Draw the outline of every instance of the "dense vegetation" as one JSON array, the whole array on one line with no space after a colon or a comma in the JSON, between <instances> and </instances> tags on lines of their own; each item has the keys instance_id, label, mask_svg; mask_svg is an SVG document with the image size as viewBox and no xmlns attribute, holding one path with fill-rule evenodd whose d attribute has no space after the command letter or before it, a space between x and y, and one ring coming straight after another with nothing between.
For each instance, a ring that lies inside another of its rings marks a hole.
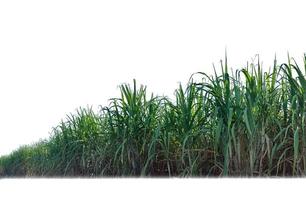
<instances>
[{"instance_id":1,"label":"dense vegetation","mask_svg":"<svg viewBox=\"0 0 306 200\"><path fill-rule=\"evenodd\" d=\"M241 70L229 72L226 59L221 65L222 71L211 76L201 72L194 74L185 89L181 84L175 92L176 100L147 94L145 86L138 87L135 80L132 85L125 84L120 86L121 98L110 99L110 105L96 112L89 108L79 108L76 114L71 114L54 129L49 139L37 143L33 145L24 146L8 155L0 158L0 175L5 176L300 176L306 174L306 132L305 128L306 96L306 81L305 77L306 61L304 56L304 69L298 67L294 59L288 59L288 62L280 65L275 61L270 71L264 72L259 62L250 64Z\"/></svg>"}]
</instances>

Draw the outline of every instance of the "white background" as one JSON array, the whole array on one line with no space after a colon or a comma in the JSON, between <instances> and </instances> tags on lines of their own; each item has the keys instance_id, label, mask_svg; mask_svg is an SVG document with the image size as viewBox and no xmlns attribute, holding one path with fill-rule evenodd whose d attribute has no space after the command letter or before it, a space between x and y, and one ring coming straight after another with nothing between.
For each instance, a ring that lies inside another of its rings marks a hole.
<instances>
[{"instance_id":1,"label":"white background","mask_svg":"<svg viewBox=\"0 0 306 200\"><path fill-rule=\"evenodd\" d=\"M52 200L63 199L67 200L74 199L90 200L95 199L107 199L115 200L120 199L159 200L185 200L208 199L217 199L227 200L231 199L238 200L263 200L267 199L274 200L302 199L305 195L305 179L213 179L90 179L17 179L8 179L4 180L0 180L0 195L1 199L9 199Z\"/></svg>"},{"instance_id":2,"label":"white background","mask_svg":"<svg viewBox=\"0 0 306 200\"><path fill-rule=\"evenodd\" d=\"M80 106L93 105L106 105L109 98L118 96L118 85L122 83L130 83L134 77L140 83L147 85L149 90L160 95L172 95L179 82L185 83L191 74L198 71L211 72L212 63L218 64L220 59L224 58L224 52L227 47L229 65L235 68L241 68L258 53L266 69L272 65L275 52L282 63L286 60L287 50L301 64L303 53L306 52L305 5L300 1L243 0L181 1L156 0L152 1L114 0L107 1L53 0L48 1L38 0L0 0L0 155L6 154L23 144L28 144L48 137L52 127L56 126L60 120ZM0 180L0 196L9 199L15 197L27 199L54 199L60 197L83 199L94 196L99 197L117 198L160 199L194 199L195 194L200 197L226 198L230 196L240 199L262 199L266 198L285 199L294 198L304 191L300 180L291 179L285 182L276 180L247 180L231 181L210 180L202 181L191 180L177 181L177 179L143 181L117 180L67 181L62 180L46 181L40 179L28 181Z\"/></svg>"},{"instance_id":3,"label":"white background","mask_svg":"<svg viewBox=\"0 0 306 200\"><path fill-rule=\"evenodd\" d=\"M198 71L211 72L213 62L218 66L220 59L224 58L225 47L227 48L230 67L241 68L258 53L266 68L272 65L275 52L280 60L286 60L288 51L300 62L306 49L305 8L303 4L297 1L248 1L226 0L198 1L163 0L145 1L119 1L115 0L107 1L54 0L50 1L34 0L23 1L3 0L0 4L0 155L7 154L21 145L35 142L42 138L48 138L52 127L56 126L60 120L80 106L93 105L96 110L98 105L107 105L107 99L119 96L118 85L122 83L131 83L133 78L148 86L148 90L157 94L171 96L180 82L185 83L191 74Z\"/></svg>"}]
</instances>

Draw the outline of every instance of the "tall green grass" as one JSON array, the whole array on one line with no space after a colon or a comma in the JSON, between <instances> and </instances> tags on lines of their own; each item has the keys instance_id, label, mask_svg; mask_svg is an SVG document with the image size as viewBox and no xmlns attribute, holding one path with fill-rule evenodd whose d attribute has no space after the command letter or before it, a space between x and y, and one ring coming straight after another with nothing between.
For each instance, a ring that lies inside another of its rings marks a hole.
<instances>
[{"instance_id":1,"label":"tall green grass","mask_svg":"<svg viewBox=\"0 0 306 200\"><path fill-rule=\"evenodd\" d=\"M120 86L121 97L110 99L109 106L103 107L98 111L94 111L90 108L79 108L76 113L68 115L52 132L50 138L35 144L21 147L9 155L0 158L0 176L297 176L306 175L306 135L305 131L306 95L306 56L304 56L304 67L299 67L293 58L288 58L288 63L278 64L275 58L274 64L269 71L264 71L258 59L258 63L251 63L240 70L229 71L227 60L221 63L221 72L211 75L201 72L192 75L186 87L179 85L173 100L166 97L157 96L148 93L145 86L137 85L135 79L132 85L124 84ZM200 77L200 81L195 81L196 77Z\"/></svg>"}]
</instances>

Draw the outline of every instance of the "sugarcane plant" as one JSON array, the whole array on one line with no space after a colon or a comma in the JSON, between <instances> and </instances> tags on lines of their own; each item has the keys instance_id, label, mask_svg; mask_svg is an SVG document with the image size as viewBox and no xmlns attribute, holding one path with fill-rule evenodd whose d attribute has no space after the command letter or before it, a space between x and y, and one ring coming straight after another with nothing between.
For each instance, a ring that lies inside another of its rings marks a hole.
<instances>
[{"instance_id":1,"label":"sugarcane plant","mask_svg":"<svg viewBox=\"0 0 306 200\"><path fill-rule=\"evenodd\" d=\"M148 93L145 86L137 84L135 79L131 84L123 84L119 87L120 91L120 97L109 99L109 106L101 106L97 112L90 107L80 108L70 114L57 126L52 131L50 137L33 144L23 146L8 155L0 157L0 176L145 176L177 176L181 177L190 176L301 176L306 175L306 129L305 125L306 109L306 55L304 55L304 68L299 67L296 61L288 56L288 62L279 64L275 58L272 67L265 71L259 58L239 70L231 70L228 65L227 56L220 63L220 69L213 66L214 71L212 75L202 72L193 73L186 85L180 84L173 99Z\"/></svg>"}]
</instances>

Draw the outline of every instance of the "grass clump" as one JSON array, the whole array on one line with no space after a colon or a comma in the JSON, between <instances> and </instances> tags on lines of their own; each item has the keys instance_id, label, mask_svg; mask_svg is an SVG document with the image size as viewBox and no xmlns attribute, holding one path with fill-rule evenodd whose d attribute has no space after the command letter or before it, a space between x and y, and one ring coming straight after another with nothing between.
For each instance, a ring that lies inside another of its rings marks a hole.
<instances>
[{"instance_id":1,"label":"grass clump","mask_svg":"<svg viewBox=\"0 0 306 200\"><path fill-rule=\"evenodd\" d=\"M148 94L145 86L138 87L135 80L132 85L124 84L120 86L121 97L110 99L110 105L102 108L96 112L89 108L79 108L75 114L71 114L54 129L49 139L30 145L21 147L9 155L0 158L0 176L301 176L306 174L306 135L305 131L306 95L306 81L305 77L306 63L304 58L304 69L300 68L292 58L286 63L280 65L275 61L270 71L264 71L259 61L248 65L240 70L229 72L227 61L221 63L221 74L216 72L212 76L201 72L195 73L190 79L186 87L180 86L175 92L175 99ZM195 76L200 76L201 81L195 81Z\"/></svg>"}]
</instances>

